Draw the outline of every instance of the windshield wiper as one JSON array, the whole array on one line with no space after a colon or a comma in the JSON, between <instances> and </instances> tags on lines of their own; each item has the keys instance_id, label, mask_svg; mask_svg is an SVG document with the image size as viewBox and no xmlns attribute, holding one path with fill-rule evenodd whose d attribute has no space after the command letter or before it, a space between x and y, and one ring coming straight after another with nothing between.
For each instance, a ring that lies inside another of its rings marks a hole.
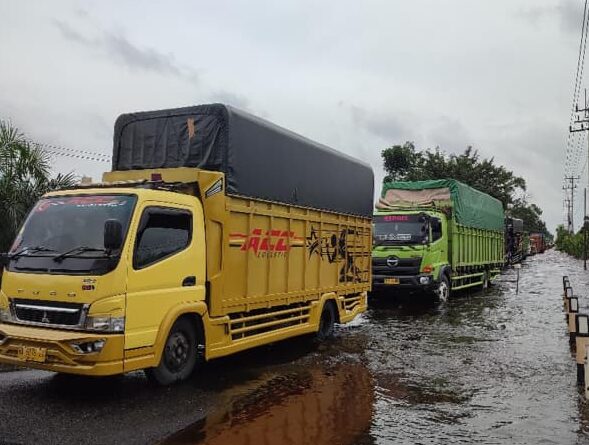
<instances>
[{"instance_id":1,"label":"windshield wiper","mask_svg":"<svg viewBox=\"0 0 589 445\"><path fill-rule=\"evenodd\" d=\"M85 246L79 246L74 248L60 254L52 258L54 261L59 262L66 258L86 252L102 252L110 256L109 250L102 248L96 248Z\"/></svg>"},{"instance_id":2,"label":"windshield wiper","mask_svg":"<svg viewBox=\"0 0 589 445\"><path fill-rule=\"evenodd\" d=\"M33 246L31 247L25 247L22 249L14 253L9 255L9 259L17 259L21 256L23 256L29 252L53 252L56 250L42 246Z\"/></svg>"}]
</instances>

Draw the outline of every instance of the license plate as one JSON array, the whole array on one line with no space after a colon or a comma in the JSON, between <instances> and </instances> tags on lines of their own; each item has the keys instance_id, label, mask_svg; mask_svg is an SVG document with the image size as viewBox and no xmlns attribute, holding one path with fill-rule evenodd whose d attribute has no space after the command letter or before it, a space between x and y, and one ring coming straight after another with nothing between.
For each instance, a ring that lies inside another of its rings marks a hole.
<instances>
[{"instance_id":1,"label":"license plate","mask_svg":"<svg viewBox=\"0 0 589 445\"><path fill-rule=\"evenodd\" d=\"M23 361L44 362L46 361L47 352L46 348L32 347L21 347L18 351L18 358Z\"/></svg>"},{"instance_id":2,"label":"license plate","mask_svg":"<svg viewBox=\"0 0 589 445\"><path fill-rule=\"evenodd\" d=\"M400 282L398 278L385 278L384 280L384 284L389 285L398 285Z\"/></svg>"}]
</instances>

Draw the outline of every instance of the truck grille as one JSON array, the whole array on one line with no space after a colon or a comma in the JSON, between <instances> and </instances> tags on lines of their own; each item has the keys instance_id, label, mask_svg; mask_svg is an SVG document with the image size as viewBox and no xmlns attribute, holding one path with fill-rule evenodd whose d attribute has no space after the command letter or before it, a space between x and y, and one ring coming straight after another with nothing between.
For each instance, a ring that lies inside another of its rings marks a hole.
<instances>
[{"instance_id":1,"label":"truck grille","mask_svg":"<svg viewBox=\"0 0 589 445\"><path fill-rule=\"evenodd\" d=\"M14 299L11 301L13 314L17 322L21 323L48 326L63 326L78 327L83 324L86 312L87 305L75 303L55 302L36 300Z\"/></svg>"},{"instance_id":2,"label":"truck grille","mask_svg":"<svg viewBox=\"0 0 589 445\"><path fill-rule=\"evenodd\" d=\"M393 256L386 258L372 258L372 271L374 275L404 276L414 276L420 274L421 257L405 258L399 258ZM397 259L397 265L391 265L387 264L387 259Z\"/></svg>"}]
</instances>

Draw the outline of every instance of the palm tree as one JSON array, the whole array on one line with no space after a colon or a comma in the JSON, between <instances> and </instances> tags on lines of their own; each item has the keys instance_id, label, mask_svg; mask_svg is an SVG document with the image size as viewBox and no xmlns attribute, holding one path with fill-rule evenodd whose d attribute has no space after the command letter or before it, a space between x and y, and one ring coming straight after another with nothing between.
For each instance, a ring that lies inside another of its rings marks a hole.
<instances>
[{"instance_id":1,"label":"palm tree","mask_svg":"<svg viewBox=\"0 0 589 445\"><path fill-rule=\"evenodd\" d=\"M38 199L45 193L62 187L74 185L78 180L73 173L61 174L51 177L51 154L39 146L29 143L23 133L8 121L0 121L0 252L5 252L13 241L19 228L29 211Z\"/></svg>"}]
</instances>

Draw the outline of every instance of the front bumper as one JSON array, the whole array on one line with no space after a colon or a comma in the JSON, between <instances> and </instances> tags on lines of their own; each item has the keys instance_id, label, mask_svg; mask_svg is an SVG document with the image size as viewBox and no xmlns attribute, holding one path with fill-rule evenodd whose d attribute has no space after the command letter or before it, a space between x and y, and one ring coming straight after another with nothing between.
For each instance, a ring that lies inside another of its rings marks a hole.
<instances>
[{"instance_id":1,"label":"front bumper","mask_svg":"<svg viewBox=\"0 0 589 445\"><path fill-rule=\"evenodd\" d=\"M432 275L424 274L405 276L377 275L373 273L372 282L372 291L383 291L392 292L405 291L413 292L422 291L426 292L434 290L436 286L436 283ZM399 280L399 284L385 284L385 279L395 279ZM424 283L422 282L424 277L428 277L428 282Z\"/></svg>"},{"instance_id":2,"label":"front bumper","mask_svg":"<svg viewBox=\"0 0 589 445\"><path fill-rule=\"evenodd\" d=\"M119 374L123 372L124 334L100 334L50 329L0 323L0 363L58 372L94 376L102 376ZM18 358L18 350L23 347L34 347L47 349L45 362L24 361ZM71 343L91 342L105 339L104 348L99 352L85 354L78 352L72 347Z\"/></svg>"}]
</instances>

